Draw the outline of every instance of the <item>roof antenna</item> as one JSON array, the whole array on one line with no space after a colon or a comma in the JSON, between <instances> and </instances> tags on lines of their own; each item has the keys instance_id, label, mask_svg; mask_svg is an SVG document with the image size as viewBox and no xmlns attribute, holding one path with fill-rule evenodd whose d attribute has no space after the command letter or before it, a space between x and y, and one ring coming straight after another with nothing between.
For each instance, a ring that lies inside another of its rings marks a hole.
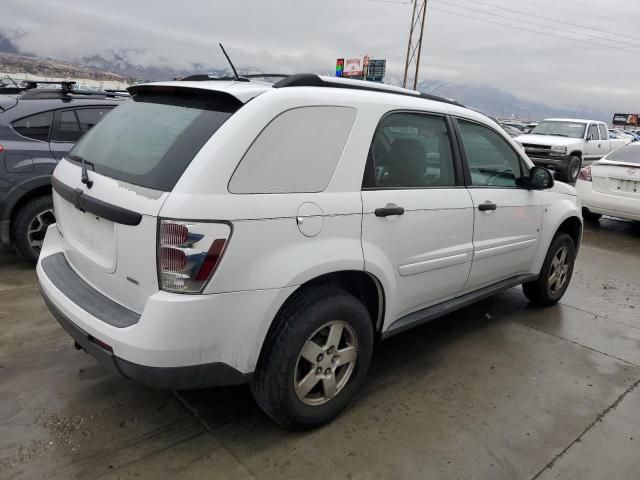
<instances>
[{"instance_id":1,"label":"roof antenna","mask_svg":"<svg viewBox=\"0 0 640 480\"><path fill-rule=\"evenodd\" d=\"M234 74L234 79L236 80L240 80L240 78L234 66L224 48L222 44L223 43L219 43L220 48L221 48L223 53L227 60Z\"/></svg>"}]
</instances>

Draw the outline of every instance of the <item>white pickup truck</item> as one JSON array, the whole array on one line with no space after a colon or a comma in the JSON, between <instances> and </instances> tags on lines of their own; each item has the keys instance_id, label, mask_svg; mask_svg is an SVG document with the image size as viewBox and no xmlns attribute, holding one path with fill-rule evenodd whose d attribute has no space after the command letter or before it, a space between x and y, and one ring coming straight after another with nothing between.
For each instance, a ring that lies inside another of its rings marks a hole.
<instances>
[{"instance_id":1,"label":"white pickup truck","mask_svg":"<svg viewBox=\"0 0 640 480\"><path fill-rule=\"evenodd\" d=\"M517 137L515 141L522 145L526 153L535 165L545 167L558 172L563 180L574 183L578 176L583 162L588 163L601 158L612 151L626 144L626 140L610 138L606 123L600 121L577 119L546 119L541 122L528 134Z\"/></svg>"}]
</instances>

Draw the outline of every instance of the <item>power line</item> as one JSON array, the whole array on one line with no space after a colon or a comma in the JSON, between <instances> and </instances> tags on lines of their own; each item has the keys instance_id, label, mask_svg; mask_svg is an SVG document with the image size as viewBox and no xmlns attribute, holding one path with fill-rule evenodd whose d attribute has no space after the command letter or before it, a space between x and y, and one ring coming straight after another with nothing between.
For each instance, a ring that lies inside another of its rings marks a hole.
<instances>
[{"instance_id":1,"label":"power line","mask_svg":"<svg viewBox=\"0 0 640 480\"><path fill-rule=\"evenodd\" d=\"M494 13L464 5L460 5L443 0L437 0L437 3L441 3L448 6L477 12L485 15L514 21L536 26L554 31L558 31L556 27L550 27L545 24L528 20L524 20ZM596 36L586 33L580 32L573 30L568 30L560 32L574 35L578 35L616 43L625 43L631 47L640 48L640 45L633 44L626 42L622 42L604 37ZM603 46L612 47L614 45L597 44ZM637 53L640 53L640 50L632 50Z\"/></svg>"},{"instance_id":2,"label":"power line","mask_svg":"<svg viewBox=\"0 0 640 480\"><path fill-rule=\"evenodd\" d=\"M493 4L492 4L477 0L463 0L465 1L489 7L522 15L527 15L532 17L581 28L582 29L595 31L611 35L631 38L637 41L640 41L640 37L635 37L630 35L612 32L594 27L570 22L565 20L560 20L553 18L539 15L519 10L512 9ZM619 41L602 37L598 37L613 41ZM636 47L640 45L629 44Z\"/></svg>"},{"instance_id":3,"label":"power line","mask_svg":"<svg viewBox=\"0 0 640 480\"><path fill-rule=\"evenodd\" d=\"M575 42L593 44L605 49L619 50L636 54L640 54L640 52L638 51L619 48L609 45L600 44L584 39L578 39L559 35L552 33L504 23L481 18L469 15L465 15L459 12L447 10L432 6L431 9L456 16L463 17L478 21L502 26L521 31L525 31L550 37L554 37ZM494 16L496 15L486 14L490 16ZM518 21L512 18L510 19Z\"/></svg>"}]
</instances>

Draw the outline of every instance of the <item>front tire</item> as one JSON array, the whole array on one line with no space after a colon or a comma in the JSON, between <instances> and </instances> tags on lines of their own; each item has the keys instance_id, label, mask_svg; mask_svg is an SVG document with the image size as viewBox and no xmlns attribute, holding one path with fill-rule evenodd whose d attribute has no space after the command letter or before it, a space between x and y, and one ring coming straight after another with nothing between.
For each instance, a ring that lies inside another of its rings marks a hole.
<instances>
[{"instance_id":1,"label":"front tire","mask_svg":"<svg viewBox=\"0 0 640 480\"><path fill-rule=\"evenodd\" d=\"M535 281L527 282L522 285L524 294L533 304L541 306L548 306L556 304L562 297L566 291L570 282L575 264L576 250L573 240L570 236L564 233L557 233L549 249L539 276Z\"/></svg>"},{"instance_id":2,"label":"front tire","mask_svg":"<svg viewBox=\"0 0 640 480\"><path fill-rule=\"evenodd\" d=\"M563 173L563 175L567 183L573 184L577 181L582 165L582 159L577 156L572 156L568 158L566 167Z\"/></svg>"},{"instance_id":3,"label":"front tire","mask_svg":"<svg viewBox=\"0 0 640 480\"><path fill-rule=\"evenodd\" d=\"M12 242L15 250L21 257L35 264L37 262L48 226L55 222L52 197L49 194L32 199L22 206L15 217L15 221L12 228Z\"/></svg>"},{"instance_id":4,"label":"front tire","mask_svg":"<svg viewBox=\"0 0 640 480\"><path fill-rule=\"evenodd\" d=\"M288 428L303 429L321 425L331 420L343 410L364 381L370 362L373 349L373 327L368 311L360 301L344 290L327 285L308 289L296 294L276 317L274 330L267 336L262 354L251 385L252 394L259 407L279 424Z\"/></svg>"}]
</instances>

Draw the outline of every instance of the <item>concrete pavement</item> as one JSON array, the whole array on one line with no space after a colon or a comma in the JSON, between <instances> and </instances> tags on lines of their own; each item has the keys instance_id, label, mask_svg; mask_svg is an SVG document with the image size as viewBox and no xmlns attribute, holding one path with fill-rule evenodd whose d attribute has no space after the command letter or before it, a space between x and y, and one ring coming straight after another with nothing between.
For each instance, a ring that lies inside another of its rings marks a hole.
<instances>
[{"instance_id":1,"label":"concrete pavement","mask_svg":"<svg viewBox=\"0 0 640 480\"><path fill-rule=\"evenodd\" d=\"M326 427L307 433L291 433L278 428L254 406L247 388L241 387L172 393L143 388L104 370L90 356L77 351L41 301L33 270L8 251L0 251L0 409L0 479L138 478L381 479L640 479L640 313L640 228L624 222L603 219L598 226L588 226L571 287L560 305L543 310L530 308L519 289L514 289L385 342L377 350L365 388L344 414Z\"/></svg>"}]
</instances>

